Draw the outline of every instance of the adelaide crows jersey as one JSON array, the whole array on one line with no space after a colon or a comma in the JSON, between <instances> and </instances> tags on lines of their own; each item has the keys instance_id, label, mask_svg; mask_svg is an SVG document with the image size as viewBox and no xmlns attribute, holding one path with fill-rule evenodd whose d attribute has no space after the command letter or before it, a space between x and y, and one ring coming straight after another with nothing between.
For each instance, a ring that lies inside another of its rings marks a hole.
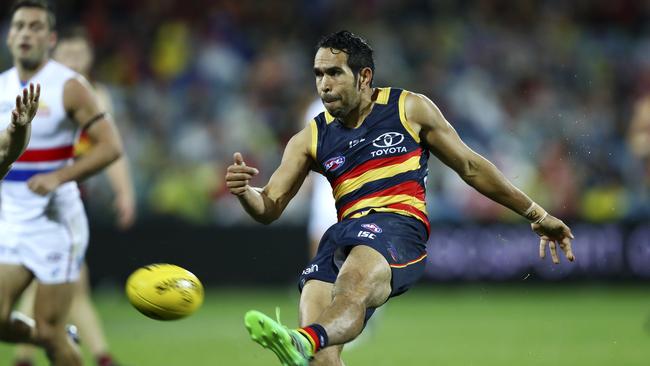
<instances>
[{"instance_id":1,"label":"adelaide crows jersey","mask_svg":"<svg viewBox=\"0 0 650 366\"><path fill-rule=\"evenodd\" d=\"M429 223L426 211L425 184L429 152L420 142L420 138L412 129L405 118L404 103L408 91L394 88L380 88L372 110L359 127L353 129L345 127L340 121L325 111L311 121L312 140L311 153L319 172L327 178L333 190L339 220L364 216L372 212L392 212L418 219L429 229Z\"/></svg>"}]
</instances>

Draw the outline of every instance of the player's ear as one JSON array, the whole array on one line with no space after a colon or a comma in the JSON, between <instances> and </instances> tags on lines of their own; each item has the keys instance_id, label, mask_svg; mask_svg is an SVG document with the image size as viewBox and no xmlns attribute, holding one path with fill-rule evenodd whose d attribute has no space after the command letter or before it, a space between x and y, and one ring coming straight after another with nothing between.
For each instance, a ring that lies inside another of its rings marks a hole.
<instances>
[{"instance_id":1,"label":"player's ear","mask_svg":"<svg viewBox=\"0 0 650 366\"><path fill-rule=\"evenodd\" d=\"M54 49L56 45L58 38L56 31L51 31L50 34L48 42L49 44L49 49L51 53Z\"/></svg>"},{"instance_id":2,"label":"player's ear","mask_svg":"<svg viewBox=\"0 0 650 366\"><path fill-rule=\"evenodd\" d=\"M370 87L373 76L373 71L368 67L364 67L366 68L362 68L359 72L358 83L359 90L363 90Z\"/></svg>"}]
</instances>

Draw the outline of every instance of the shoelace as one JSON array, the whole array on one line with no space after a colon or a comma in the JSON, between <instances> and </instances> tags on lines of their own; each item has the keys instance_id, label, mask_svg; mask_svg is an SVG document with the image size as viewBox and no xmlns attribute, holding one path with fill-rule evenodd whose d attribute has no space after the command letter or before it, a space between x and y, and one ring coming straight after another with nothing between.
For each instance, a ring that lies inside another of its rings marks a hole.
<instances>
[{"instance_id":1,"label":"shoelace","mask_svg":"<svg viewBox=\"0 0 650 366\"><path fill-rule=\"evenodd\" d=\"M304 347L302 342L295 337L303 337L299 332L293 331L287 327L282 324L280 314L280 307L276 306L275 311L276 309L276 319L277 323L284 327L287 331L291 339L294 346L300 354L304 357L308 359L312 359L314 357L308 357L308 351Z\"/></svg>"}]
</instances>

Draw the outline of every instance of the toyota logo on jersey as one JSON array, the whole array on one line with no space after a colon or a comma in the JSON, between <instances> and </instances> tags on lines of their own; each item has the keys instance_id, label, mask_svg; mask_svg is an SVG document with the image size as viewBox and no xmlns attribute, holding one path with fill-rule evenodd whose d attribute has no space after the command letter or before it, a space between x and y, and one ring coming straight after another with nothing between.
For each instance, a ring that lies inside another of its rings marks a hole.
<instances>
[{"instance_id":1,"label":"toyota logo on jersey","mask_svg":"<svg viewBox=\"0 0 650 366\"><path fill-rule=\"evenodd\" d=\"M325 171L335 171L345 164L345 156L338 156L329 159L324 163Z\"/></svg>"},{"instance_id":2,"label":"toyota logo on jersey","mask_svg":"<svg viewBox=\"0 0 650 366\"><path fill-rule=\"evenodd\" d=\"M381 148L386 148L398 145L403 142L404 138L403 134L396 132L388 132L381 135L373 140L373 146Z\"/></svg>"}]
</instances>

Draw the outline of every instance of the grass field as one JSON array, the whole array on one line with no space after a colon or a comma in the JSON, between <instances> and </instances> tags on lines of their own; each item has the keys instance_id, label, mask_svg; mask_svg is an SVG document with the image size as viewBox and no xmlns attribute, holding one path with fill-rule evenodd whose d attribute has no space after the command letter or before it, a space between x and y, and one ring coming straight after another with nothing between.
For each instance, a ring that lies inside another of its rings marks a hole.
<instances>
[{"instance_id":1,"label":"grass field","mask_svg":"<svg viewBox=\"0 0 650 366\"><path fill-rule=\"evenodd\" d=\"M391 301L372 323L367 336L358 346L345 352L346 366L475 365L479 366L528 365L604 365L650 365L650 286L610 286L576 285L486 286L423 286ZM273 317L275 305L282 306L282 320L291 326L295 326L297 295L291 288L267 289L209 289L204 307L189 319L173 322L160 322L146 319L129 306L121 292L99 291L95 297L114 351L126 366L278 366L275 356L250 341L242 324L243 312L252 308L264 311ZM0 344L0 366L11 365L11 348ZM39 365L48 365L41 356ZM87 356L87 365L93 365Z\"/></svg>"}]
</instances>

